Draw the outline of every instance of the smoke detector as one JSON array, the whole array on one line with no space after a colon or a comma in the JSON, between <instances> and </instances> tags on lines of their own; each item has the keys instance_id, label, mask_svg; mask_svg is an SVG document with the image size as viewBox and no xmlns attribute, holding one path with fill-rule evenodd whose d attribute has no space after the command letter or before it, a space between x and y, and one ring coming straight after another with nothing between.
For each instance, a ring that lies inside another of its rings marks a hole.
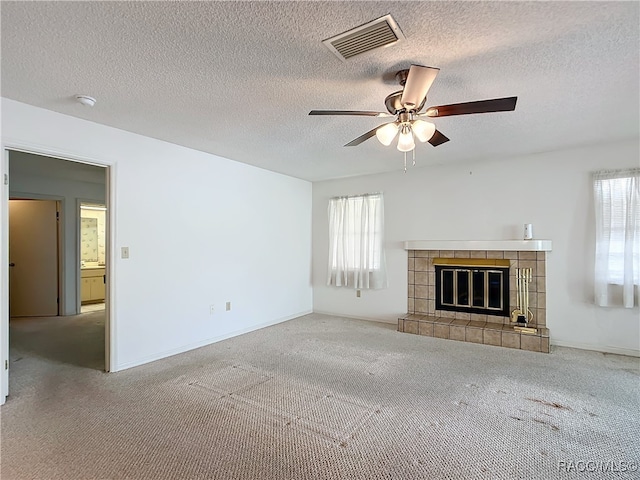
<instances>
[{"instance_id":1,"label":"smoke detector","mask_svg":"<svg viewBox=\"0 0 640 480\"><path fill-rule=\"evenodd\" d=\"M90 96L77 94L79 95L75 95L75 97L76 101L85 106L93 107L96 103L96 99Z\"/></svg>"},{"instance_id":2,"label":"smoke detector","mask_svg":"<svg viewBox=\"0 0 640 480\"><path fill-rule=\"evenodd\" d=\"M355 28L325 40L321 42L339 58L344 61L354 56L382 47L392 45L406 38L400 29L396 21L389 14Z\"/></svg>"}]
</instances>

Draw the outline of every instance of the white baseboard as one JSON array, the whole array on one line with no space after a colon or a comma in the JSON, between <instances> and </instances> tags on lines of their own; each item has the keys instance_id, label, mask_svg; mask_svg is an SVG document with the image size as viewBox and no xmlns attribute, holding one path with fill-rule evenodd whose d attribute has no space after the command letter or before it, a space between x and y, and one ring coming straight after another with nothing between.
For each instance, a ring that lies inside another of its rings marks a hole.
<instances>
[{"instance_id":1,"label":"white baseboard","mask_svg":"<svg viewBox=\"0 0 640 480\"><path fill-rule=\"evenodd\" d=\"M117 372L166 358L205 346L256 330L284 322L302 316L313 313L309 310L265 322L245 328L233 331L226 334L175 348L137 359L133 361L117 365L111 372Z\"/></svg>"},{"instance_id":2,"label":"white baseboard","mask_svg":"<svg viewBox=\"0 0 640 480\"><path fill-rule=\"evenodd\" d=\"M113 372L117 372L145 364L179 354L253 331L297 318L312 313L383 323L388 324L396 324L396 319L377 318L349 315L333 312L314 310L307 310L301 312L230 332L226 334L179 347L137 359L133 361L117 365ZM552 341L552 346L566 347L599 352L616 354L636 357L640 357L640 351L637 350L606 346L573 343L560 341Z\"/></svg>"},{"instance_id":3,"label":"white baseboard","mask_svg":"<svg viewBox=\"0 0 640 480\"><path fill-rule=\"evenodd\" d=\"M636 357L640 357L640 351L638 350L607 346L585 344L559 341L551 341L551 347L555 346L573 348L592 351L603 353L607 353L630 356Z\"/></svg>"},{"instance_id":4,"label":"white baseboard","mask_svg":"<svg viewBox=\"0 0 640 480\"><path fill-rule=\"evenodd\" d=\"M393 324L397 324L397 318L407 314L400 314L394 318L381 318L358 316L352 315L335 312L331 312L318 310L313 310L313 313L326 315L335 316L343 318L349 318L361 320L372 321L382 323Z\"/></svg>"}]
</instances>

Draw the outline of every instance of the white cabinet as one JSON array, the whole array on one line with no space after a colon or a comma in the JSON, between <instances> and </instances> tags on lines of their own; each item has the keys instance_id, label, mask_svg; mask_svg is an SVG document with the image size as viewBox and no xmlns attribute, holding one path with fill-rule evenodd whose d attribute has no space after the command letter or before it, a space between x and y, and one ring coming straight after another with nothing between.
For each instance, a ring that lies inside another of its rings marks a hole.
<instances>
[{"instance_id":1,"label":"white cabinet","mask_svg":"<svg viewBox=\"0 0 640 480\"><path fill-rule=\"evenodd\" d=\"M81 302L83 303L87 302L91 300L91 278L82 278L81 291Z\"/></svg>"},{"instance_id":2,"label":"white cabinet","mask_svg":"<svg viewBox=\"0 0 640 480\"><path fill-rule=\"evenodd\" d=\"M97 303L105 301L105 284L104 280L105 270L104 266L99 268L83 268L81 271L81 303Z\"/></svg>"}]
</instances>

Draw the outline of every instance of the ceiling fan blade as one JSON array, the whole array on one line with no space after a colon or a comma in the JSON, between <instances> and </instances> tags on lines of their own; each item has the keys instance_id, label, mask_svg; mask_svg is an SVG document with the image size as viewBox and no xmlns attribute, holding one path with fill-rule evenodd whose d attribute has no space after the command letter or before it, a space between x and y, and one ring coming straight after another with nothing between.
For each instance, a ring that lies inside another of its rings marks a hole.
<instances>
[{"instance_id":1,"label":"ceiling fan blade","mask_svg":"<svg viewBox=\"0 0 640 480\"><path fill-rule=\"evenodd\" d=\"M361 116L384 117L388 117L393 115L385 112L363 111L354 111L332 110L313 110L309 112L309 115L331 115L354 116Z\"/></svg>"},{"instance_id":2,"label":"ceiling fan blade","mask_svg":"<svg viewBox=\"0 0 640 480\"><path fill-rule=\"evenodd\" d=\"M450 139L437 130L436 130L433 135L428 141L431 145L435 147L440 145L449 141Z\"/></svg>"},{"instance_id":3,"label":"ceiling fan blade","mask_svg":"<svg viewBox=\"0 0 640 480\"><path fill-rule=\"evenodd\" d=\"M348 143L344 145L345 147L352 146L356 146L362 143L372 137L376 135L376 131L380 127L378 126L373 129L360 136Z\"/></svg>"},{"instance_id":4,"label":"ceiling fan blade","mask_svg":"<svg viewBox=\"0 0 640 480\"><path fill-rule=\"evenodd\" d=\"M505 111L514 111L518 97L506 97L504 98L494 99L446 105L430 107L427 109L424 115L431 117L438 117L469 114L498 112Z\"/></svg>"},{"instance_id":5,"label":"ceiling fan blade","mask_svg":"<svg viewBox=\"0 0 640 480\"><path fill-rule=\"evenodd\" d=\"M438 68L415 65L411 65L404 87L400 103L406 108L410 110L420 106L424 100L429 90L439 71Z\"/></svg>"}]
</instances>

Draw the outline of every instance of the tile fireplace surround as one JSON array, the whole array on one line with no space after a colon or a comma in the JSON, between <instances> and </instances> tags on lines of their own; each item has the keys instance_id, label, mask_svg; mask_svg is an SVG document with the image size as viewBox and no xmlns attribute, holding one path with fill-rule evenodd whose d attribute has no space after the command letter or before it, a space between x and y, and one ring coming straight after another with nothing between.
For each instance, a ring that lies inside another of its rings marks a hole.
<instances>
[{"instance_id":1,"label":"tile fireplace surround","mask_svg":"<svg viewBox=\"0 0 640 480\"><path fill-rule=\"evenodd\" d=\"M520 241L405 241L405 248L408 252L408 314L398 319L398 331L402 332L455 340L549 353L549 331L546 327L546 253L551 250L551 240L534 240ZM528 325L537 328L537 334L520 333L514 330L509 317L440 310L436 310L435 293L435 269L433 263L433 258L486 259L510 259L509 282L509 299L510 311L515 308L517 294L515 268L532 268L533 281L529 285L529 304L534 318Z\"/></svg>"}]
</instances>

